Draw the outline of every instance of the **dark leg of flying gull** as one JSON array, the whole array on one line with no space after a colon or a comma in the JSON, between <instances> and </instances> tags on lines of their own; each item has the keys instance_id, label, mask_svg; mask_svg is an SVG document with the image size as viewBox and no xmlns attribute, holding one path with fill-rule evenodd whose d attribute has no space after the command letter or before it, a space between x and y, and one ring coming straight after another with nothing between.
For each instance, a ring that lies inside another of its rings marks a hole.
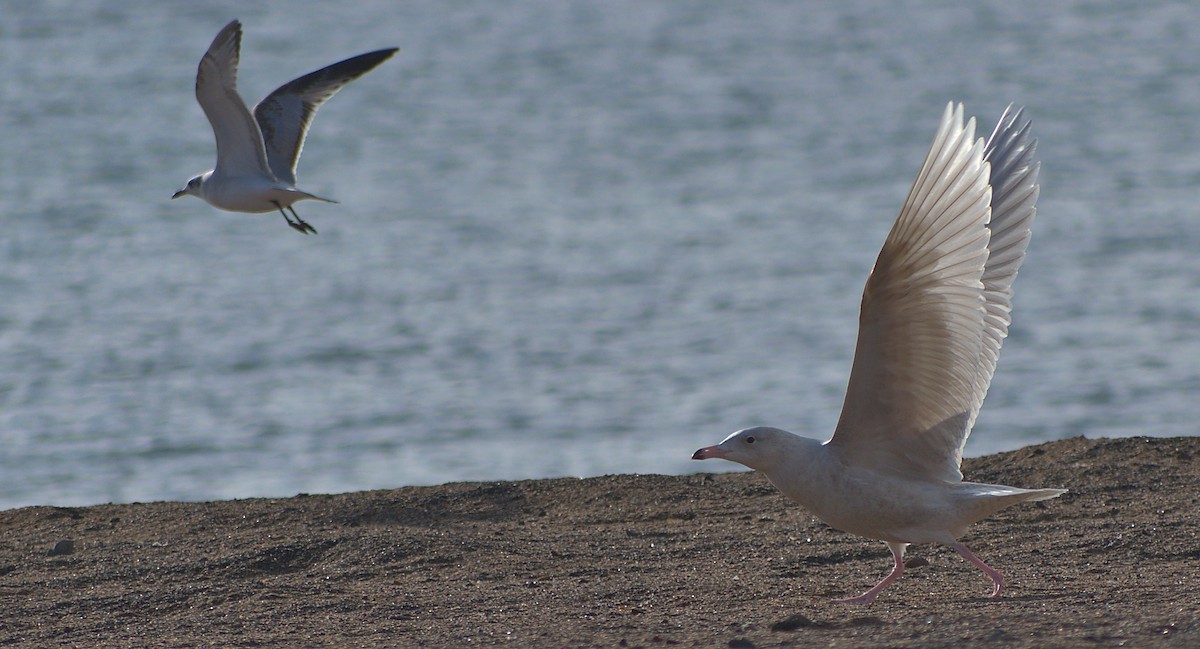
<instances>
[{"instance_id":1,"label":"dark leg of flying gull","mask_svg":"<svg viewBox=\"0 0 1200 649\"><path fill-rule=\"evenodd\" d=\"M292 206L286 206L295 218L295 221L289 218L282 205L276 201L271 201L279 210L284 217L290 227L304 234L317 234L316 229L299 217Z\"/></svg>"}]
</instances>

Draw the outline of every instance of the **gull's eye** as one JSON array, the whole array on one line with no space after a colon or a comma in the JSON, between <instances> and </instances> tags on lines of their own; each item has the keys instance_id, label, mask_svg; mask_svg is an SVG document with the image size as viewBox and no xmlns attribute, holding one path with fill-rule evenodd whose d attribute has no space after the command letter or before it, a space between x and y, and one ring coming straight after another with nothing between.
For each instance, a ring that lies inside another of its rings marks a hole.
<instances>
[{"instance_id":1,"label":"gull's eye","mask_svg":"<svg viewBox=\"0 0 1200 649\"><path fill-rule=\"evenodd\" d=\"M745 441L749 444L753 444L756 440L755 441L755 437L751 436L748 436Z\"/></svg>"}]
</instances>

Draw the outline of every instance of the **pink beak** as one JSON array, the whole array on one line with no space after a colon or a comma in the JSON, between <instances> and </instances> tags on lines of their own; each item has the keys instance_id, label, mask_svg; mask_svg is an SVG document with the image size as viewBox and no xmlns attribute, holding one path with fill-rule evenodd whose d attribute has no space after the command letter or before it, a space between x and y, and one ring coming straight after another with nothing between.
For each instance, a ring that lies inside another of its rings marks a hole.
<instances>
[{"instance_id":1,"label":"pink beak","mask_svg":"<svg viewBox=\"0 0 1200 649\"><path fill-rule=\"evenodd\" d=\"M699 449L693 454L692 459L695 460L701 460L717 458L722 458L726 456L728 452L718 446L712 446Z\"/></svg>"}]
</instances>

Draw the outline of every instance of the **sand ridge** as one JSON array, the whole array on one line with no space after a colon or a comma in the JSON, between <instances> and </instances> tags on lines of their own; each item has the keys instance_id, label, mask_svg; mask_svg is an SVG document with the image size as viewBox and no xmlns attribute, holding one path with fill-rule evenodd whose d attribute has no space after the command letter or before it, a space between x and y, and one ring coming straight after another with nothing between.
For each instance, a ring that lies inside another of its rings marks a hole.
<instances>
[{"instance_id":1,"label":"sand ridge","mask_svg":"<svg viewBox=\"0 0 1200 649\"><path fill-rule=\"evenodd\" d=\"M1072 491L1058 499L1013 507L973 527L964 540L1009 580L1001 599L991 600L988 580L947 548L912 545L913 569L869 607L835 606L828 599L860 591L881 577L891 564L885 545L829 529L753 473L680 476L655 475L452 484L344 494L199 503L160 502L71 508L31 507L0 512L0 646L354 646L455 647L503 644L516 647L1006 647L1200 647L1200 438L1073 439L965 461L967 480L1033 487L1066 487Z\"/></svg>"}]
</instances>

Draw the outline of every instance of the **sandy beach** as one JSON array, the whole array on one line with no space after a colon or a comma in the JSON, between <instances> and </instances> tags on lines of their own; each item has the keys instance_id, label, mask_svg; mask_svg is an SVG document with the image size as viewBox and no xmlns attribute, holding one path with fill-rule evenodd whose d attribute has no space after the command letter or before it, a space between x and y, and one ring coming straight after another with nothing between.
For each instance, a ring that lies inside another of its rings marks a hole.
<instances>
[{"instance_id":1,"label":"sandy beach","mask_svg":"<svg viewBox=\"0 0 1200 649\"><path fill-rule=\"evenodd\" d=\"M457 647L504 644L515 647L1200 647L1200 438L1073 439L964 461L966 479L1030 487L1067 487L1071 492L1056 500L1014 507L972 528L964 541L1009 580L1000 599L990 599L988 578L944 547L912 546L912 569L870 607L835 606L829 599L859 593L886 573L891 559L884 544L834 531L791 503L755 473L686 476L622 475L595 478L452 484L344 494L199 503L164 502L67 508L32 507L0 512L0 646L338 646Z\"/></svg>"}]
</instances>

